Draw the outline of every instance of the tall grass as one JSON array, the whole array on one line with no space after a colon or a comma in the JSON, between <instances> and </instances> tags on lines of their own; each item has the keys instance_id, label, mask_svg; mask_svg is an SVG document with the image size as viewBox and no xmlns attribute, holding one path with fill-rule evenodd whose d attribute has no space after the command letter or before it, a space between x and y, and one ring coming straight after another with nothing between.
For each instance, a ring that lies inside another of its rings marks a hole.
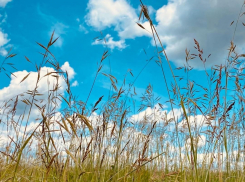
<instances>
[{"instance_id":1,"label":"tall grass","mask_svg":"<svg viewBox=\"0 0 245 182\"><path fill-rule=\"evenodd\" d=\"M198 41L194 39L193 44L196 49L196 54L186 50L186 61L182 67L174 69L171 65L156 29L148 13L147 7L141 2L141 12L138 20L144 17L149 23L153 40L157 51L155 57L163 76L163 83L166 87L169 99L170 111L165 110L164 103L160 103L160 99L154 96L153 86L149 84L141 98L141 104L138 110L139 115L133 115L134 105L134 99L138 93L134 86L141 73L148 64L142 65L142 69L131 84L126 85L127 75L134 76L129 69L121 86L111 73L101 73L109 55L108 49L104 53L98 63L98 68L85 103L75 98L70 87L68 72L64 72L50 49L57 39L53 39L53 33L47 46L37 43L44 51L40 65L35 65L37 76L34 89L18 95L2 104L1 109L1 120L0 124L7 140L3 141L0 147L0 181L7 181L140 181L245 181L244 170L245 145L244 130L244 87L243 76L244 65L242 59L245 55L237 53L235 44L232 39L225 64L207 69L205 65L207 58L203 58L203 51ZM92 107L87 106L98 76L105 76L110 80L111 90L107 101L100 95ZM203 79L198 84L190 77L192 68L188 62L193 59L198 59L203 63L208 87L203 86ZM48 90L44 94L38 91L39 85L42 79L47 79ZM38 109L40 118L36 119L34 126L30 129L33 118L31 116L34 108ZM24 113L16 116L16 110L21 103L25 105ZM1 65L0 72L5 69L6 59L16 56L9 53ZM43 74L42 70L45 65L51 67L55 70ZM167 78L165 68L170 69L172 84ZM65 94L61 94L61 81L66 83ZM186 74L181 78L177 77L175 73L182 71ZM25 83L30 73L20 80ZM48 96L44 99L39 97L43 94ZM146 29L139 22L139 28ZM53 86L49 80L55 80ZM59 109L62 102L65 106ZM185 86L181 87L184 80ZM31 61L26 57L27 62Z\"/></svg>"}]
</instances>

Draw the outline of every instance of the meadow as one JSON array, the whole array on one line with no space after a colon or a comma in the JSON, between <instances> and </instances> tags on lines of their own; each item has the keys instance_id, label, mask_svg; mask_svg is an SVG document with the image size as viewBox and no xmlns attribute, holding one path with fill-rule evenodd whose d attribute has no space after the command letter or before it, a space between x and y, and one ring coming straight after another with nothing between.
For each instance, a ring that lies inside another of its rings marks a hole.
<instances>
[{"instance_id":1,"label":"meadow","mask_svg":"<svg viewBox=\"0 0 245 182\"><path fill-rule=\"evenodd\" d=\"M216 65L211 68L206 68L205 64L208 57L203 57L203 50L197 39L193 40L196 52L192 53L186 49L186 60L182 67L173 68L149 14L146 6L141 3L141 12L138 18L148 20L150 30L156 49L156 54L148 61L155 61L163 75L161 84L164 84L168 94L168 102L171 111L165 109L165 103L160 103L160 98L154 96L153 86L149 84L141 98L140 107L135 108L134 99L137 95L137 91L134 87L135 80L140 79L140 73L136 76L129 70L122 85L111 73L105 73L101 71L111 52L106 49L98 62L98 68L88 95L85 101L78 100L73 94L68 77L68 73L63 71L58 61L50 50L57 40L52 35L47 45L36 43L43 51L40 65L34 64L37 73L35 88L19 94L0 105L0 122L1 132L7 136L0 143L0 181L62 181L66 182L81 181L95 182L124 181L133 181L137 182L148 181L156 181L233 182L240 182L245 181L245 173L244 100L244 69L243 58L245 54L237 52L235 43L231 40L230 47L227 52L227 60L221 65ZM91 107L88 103L98 76L106 76L110 81L111 89L108 98L101 96ZM196 84L189 75L193 69L188 62L193 60L202 62L206 77ZM18 56L10 51L0 66L0 73L3 78L7 66L15 68L11 62L11 58ZM50 89L42 92L38 91L40 81L46 81ZM234 27L234 36L240 18L243 14L239 11L238 19L230 23ZM38 108L37 117L33 123L31 116L33 108ZM23 114L16 113L17 105L23 105ZM131 76L135 79L130 85L126 84L127 76ZM31 76L29 72L25 77L19 79L21 83ZM51 66L53 70L41 70L46 66ZM165 75L165 69L169 69L172 75ZM180 78L176 75L182 71L185 76ZM65 88L60 87L61 82L67 83ZM137 23L140 29L146 29L143 25ZM143 72L148 63L141 65ZM65 94L60 94L60 89L65 89ZM132 115L132 110L137 110L138 114ZM204 81L208 83L207 88L202 85ZM106 44L104 37L98 39ZM27 62L33 62L25 57Z\"/></svg>"}]
</instances>

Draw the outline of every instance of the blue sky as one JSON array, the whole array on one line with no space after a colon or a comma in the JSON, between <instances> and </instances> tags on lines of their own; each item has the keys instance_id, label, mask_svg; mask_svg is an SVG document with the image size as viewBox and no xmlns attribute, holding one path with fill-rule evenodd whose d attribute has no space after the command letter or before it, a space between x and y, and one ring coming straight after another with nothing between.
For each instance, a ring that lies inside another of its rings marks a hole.
<instances>
[{"instance_id":1,"label":"blue sky","mask_svg":"<svg viewBox=\"0 0 245 182\"><path fill-rule=\"evenodd\" d=\"M136 25L137 21L150 30L148 23L144 21L138 21L140 9L140 1L136 0L88 0L67 2L62 0L46 1L34 1L0 0L1 27L0 44L1 60L3 60L7 50L12 47L17 56L11 59L22 78L30 71L35 72L35 67L24 59L26 55L33 63L39 64L43 57L37 52L44 52L36 43L36 41L46 46L54 29L56 37L60 37L51 49L56 58L71 74L72 92L81 100L85 101L87 97L97 70L97 64L100 60L103 53L107 48L99 42L92 39L101 35L100 30L106 39L110 57L104 61L103 73L110 73L109 60L111 64L111 74L117 78L120 86L128 69L136 76L151 57L156 55L156 50L150 34ZM231 21L236 20L243 2L242 0L230 0L216 1L174 0L170 1L164 0L154 1L146 0L142 2L148 6L150 15L163 43L173 68L181 66L185 63L185 48L196 54L193 38L197 39L204 51L204 58L211 54L206 64L208 69L213 65L224 63L235 27L230 25ZM149 83L153 86L156 96L160 96L163 104L168 99L167 94L160 67L155 62L155 57L147 66L135 83L136 91L140 97ZM24 91L26 87L25 83L18 85L10 84L11 80L1 73L2 80L0 86L1 101L8 99L19 91ZM93 104L100 96L109 94L109 79L100 73L97 80L88 104ZM197 58L189 62L195 68L191 71L190 78L206 87L202 62ZM235 42L241 52L245 44L242 38L245 38L243 25L239 23L236 31ZM163 64L169 85L173 79L164 58ZM175 70L176 75L184 76L185 72ZM131 82L136 78L128 75L127 83ZM181 86L185 85L186 81L182 80ZM11 72L17 72L10 68ZM5 97L6 92L9 96ZM242 16L239 21L243 20Z\"/></svg>"}]
</instances>

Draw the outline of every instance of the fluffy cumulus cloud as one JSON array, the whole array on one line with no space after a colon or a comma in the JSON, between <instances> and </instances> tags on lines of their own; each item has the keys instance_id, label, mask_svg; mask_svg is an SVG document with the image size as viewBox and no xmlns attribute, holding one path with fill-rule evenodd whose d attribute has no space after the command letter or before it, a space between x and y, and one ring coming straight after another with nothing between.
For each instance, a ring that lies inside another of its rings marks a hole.
<instances>
[{"instance_id":1,"label":"fluffy cumulus cloud","mask_svg":"<svg viewBox=\"0 0 245 182\"><path fill-rule=\"evenodd\" d=\"M202 116L204 115L196 115L194 116L192 115L188 117L188 119L190 126L194 128L197 127L197 128L206 127L212 125L213 125L216 123L212 120L206 120L209 118ZM187 130L188 125L187 124L187 120L185 119L181 120L179 123L179 127Z\"/></svg>"},{"instance_id":2,"label":"fluffy cumulus cloud","mask_svg":"<svg viewBox=\"0 0 245 182\"><path fill-rule=\"evenodd\" d=\"M76 73L75 72L73 68L71 66L70 68L69 62L65 62L61 67L62 71L69 73L68 74L68 76L69 80L73 79Z\"/></svg>"},{"instance_id":3,"label":"fluffy cumulus cloud","mask_svg":"<svg viewBox=\"0 0 245 182\"><path fill-rule=\"evenodd\" d=\"M227 57L228 52L227 50L230 46L230 42L232 39L235 27L235 22L231 27L230 25L232 21L236 21L243 2L240 0L229 1L231 0L203 0L199 1L193 0L169 0L167 4L156 10L151 7L149 9L152 18L155 18L155 25L162 42L166 47L166 51L170 60L178 66L182 66L185 61L186 56L185 51L186 47L192 53L196 54L197 52L194 48L194 39L196 39L199 43L204 52L203 58L207 58L210 53L212 55L207 59L206 66L224 63ZM150 36L150 34L146 31L137 26L138 19L137 10L132 7L127 0L106 0L106 4L104 0L90 0L87 7L88 11L86 18L87 24L98 30L102 30L108 28L113 28L118 34L121 39L133 38L143 36ZM245 16L241 16L236 30L235 43L239 49L236 50L241 51L245 44L243 40L245 36L243 33L244 29L242 22ZM197 58L190 61L190 65L199 69L203 69L203 63ZM149 25L146 21L141 24L147 29L150 30Z\"/></svg>"},{"instance_id":4,"label":"fluffy cumulus cloud","mask_svg":"<svg viewBox=\"0 0 245 182\"><path fill-rule=\"evenodd\" d=\"M85 18L87 24L93 27L97 30L103 30L107 28L114 28L114 30L118 32L119 37L123 40L129 38L133 38L141 36L149 36L150 34L144 30L140 28L139 27L135 22L139 21L138 20L138 16L135 9L130 5L128 1L124 0L105 0L94 0L90 0L87 6L88 12ZM147 22L143 22L142 25L149 29L149 26Z\"/></svg>"},{"instance_id":5,"label":"fluffy cumulus cloud","mask_svg":"<svg viewBox=\"0 0 245 182\"><path fill-rule=\"evenodd\" d=\"M25 92L28 90L33 90L35 87L37 80L38 73L37 72L28 72L25 70L23 71L19 71L12 73L16 76L11 75L11 81L8 87L6 87L0 90L0 95L1 101L6 100L8 100L17 95ZM48 77L43 77L45 75L49 72L54 72L56 71L52 68L48 67L42 67L40 73L41 77L42 77L40 81L38 84L39 84L38 88L38 92L42 93L48 91ZM54 85L55 81L55 79L50 79L52 80L49 80L50 85ZM30 74L22 83L21 81L24 77L28 75L30 73ZM64 82L62 81L60 81L60 85L62 85L63 86ZM63 89L63 87L61 87L62 91Z\"/></svg>"},{"instance_id":6,"label":"fluffy cumulus cloud","mask_svg":"<svg viewBox=\"0 0 245 182\"><path fill-rule=\"evenodd\" d=\"M39 72L40 76L39 82L37 82L38 75L38 71L33 71L29 72L25 70L21 71L14 72L11 76L10 82L8 86L0 89L0 110L1 122L0 147L5 145L11 141L12 137L15 141L19 137L25 137L29 134L39 125L42 118L41 112L41 108L45 108L44 113L54 125L52 127L59 130L60 126L56 122L56 120L60 120L62 114L58 112L60 108L62 102L60 98L56 98L60 96L58 95L63 95L67 86L66 82L62 75L56 72L54 68L46 66L42 66ZM70 66L68 62L65 62L61 67L62 71L67 71L70 80L74 78L75 73L74 69ZM6 130L11 125L16 123L19 123L18 130L18 137L15 130ZM34 101L32 95L33 91L36 87L36 95ZM30 103L34 103L31 109L31 111L29 114L30 107ZM37 144L37 140L33 140L33 144ZM39 128L37 131L41 130Z\"/></svg>"},{"instance_id":7,"label":"fluffy cumulus cloud","mask_svg":"<svg viewBox=\"0 0 245 182\"><path fill-rule=\"evenodd\" d=\"M10 105L10 110L12 109L16 100L16 96L18 95L18 104L16 108L15 115L19 116L25 113L26 117L28 114L29 108L26 103L25 103L20 100L27 100L32 101L32 96L29 94L35 89L37 81L38 72L29 72L25 71L19 71L12 73L16 76L11 75L11 80L9 86L0 89L0 101L1 105L7 101ZM37 93L40 94L35 97L35 103L41 107L53 101L49 101L49 96L56 86L59 88L56 94L63 94L65 90L66 86L66 82L61 76L59 77L54 73L47 76L46 77L47 73L55 72L54 68L48 67L42 67L40 71L40 81L38 82ZM73 78L75 73L73 69L70 66L68 62L66 62L61 67L63 71L67 70L68 74ZM33 107L31 113L30 120L34 120L40 116L40 112L37 107ZM58 99L56 108L59 109L60 102ZM22 83L21 81L25 78L26 78ZM6 112L4 113L1 112L1 114L6 114ZM1 111L5 110L1 108Z\"/></svg>"},{"instance_id":8,"label":"fluffy cumulus cloud","mask_svg":"<svg viewBox=\"0 0 245 182\"><path fill-rule=\"evenodd\" d=\"M95 40L92 44L93 45L102 45L106 47L107 47L112 50L112 49L116 48L120 50L124 49L125 48L126 48L125 40L114 41L110 34L107 34L105 38L106 41L103 40L105 39L98 41L99 40Z\"/></svg>"},{"instance_id":9,"label":"fluffy cumulus cloud","mask_svg":"<svg viewBox=\"0 0 245 182\"><path fill-rule=\"evenodd\" d=\"M178 65L182 65L185 58L185 48L189 49L193 53L197 53L194 48L194 38L198 41L204 52L204 58L211 54L211 56L207 61L207 66L223 63L227 57L227 49L229 48L232 38L234 30L234 26L230 27L231 22L237 19L238 13L242 5L243 1L237 0L232 1L226 0L215 0L217 1L209 0L205 1L185 0L173 0L168 2L168 4L158 9L156 13L157 29L162 41L166 46L166 51L170 59ZM242 41L244 37L243 31L244 31L240 22L237 29L235 41L237 45L242 47L245 46L244 42ZM198 67L202 65L201 61L197 59L190 61L192 66ZM245 20L242 16L241 19Z\"/></svg>"},{"instance_id":10,"label":"fluffy cumulus cloud","mask_svg":"<svg viewBox=\"0 0 245 182\"><path fill-rule=\"evenodd\" d=\"M202 135L201 135L197 137L193 137L193 141L194 145L198 147L202 147L205 146L206 142L206 136ZM190 138L188 138L185 144L186 145L187 145L189 149L191 145L191 141ZM186 146L183 146L182 148L183 152L186 148Z\"/></svg>"},{"instance_id":11,"label":"fluffy cumulus cloud","mask_svg":"<svg viewBox=\"0 0 245 182\"><path fill-rule=\"evenodd\" d=\"M182 116L182 110L180 109L175 109L168 111L170 109L165 105L163 105L162 108L158 105L155 105L153 108L149 107L142 111L130 117L130 121L134 123L139 122L145 121L150 122L154 122L156 121L168 124L169 123L173 121L175 120L173 119L179 120Z\"/></svg>"},{"instance_id":12,"label":"fluffy cumulus cloud","mask_svg":"<svg viewBox=\"0 0 245 182\"><path fill-rule=\"evenodd\" d=\"M126 20L129 19L134 19L136 16L134 9L124 0L107 0L106 4L104 0L90 0L88 4L88 8L89 12L87 15L86 20L89 25L93 26L98 29L103 29L112 26L116 26L116 28L120 28L120 24Z\"/></svg>"},{"instance_id":13,"label":"fluffy cumulus cloud","mask_svg":"<svg viewBox=\"0 0 245 182\"><path fill-rule=\"evenodd\" d=\"M0 0L0 7L4 8L7 4L8 3L12 1L13 0Z\"/></svg>"}]
</instances>

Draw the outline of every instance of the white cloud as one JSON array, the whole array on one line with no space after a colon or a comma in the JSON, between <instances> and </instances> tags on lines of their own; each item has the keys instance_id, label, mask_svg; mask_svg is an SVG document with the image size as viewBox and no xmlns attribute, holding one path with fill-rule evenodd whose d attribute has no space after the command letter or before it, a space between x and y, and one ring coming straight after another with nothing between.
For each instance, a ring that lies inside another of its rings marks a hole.
<instances>
[{"instance_id":1,"label":"white cloud","mask_svg":"<svg viewBox=\"0 0 245 182\"><path fill-rule=\"evenodd\" d=\"M167 124L170 122L174 121L174 115L176 119L180 119L180 118L182 114L181 109L174 109L169 111L166 109L167 110L162 110L159 105L155 105L153 108L147 107L145 110L138 113L130 117L130 121L134 122L141 121L145 121L150 122L154 121L163 122ZM167 106L163 105L163 108L167 108Z\"/></svg>"},{"instance_id":2,"label":"white cloud","mask_svg":"<svg viewBox=\"0 0 245 182\"><path fill-rule=\"evenodd\" d=\"M95 40L92 44L93 45L102 45L111 49L117 48L117 49L121 50L127 47L126 46L126 45L124 40L115 41L114 42L113 37L110 36L112 35L107 34L105 38L106 40L106 42L103 41L105 40L101 40L99 41Z\"/></svg>"},{"instance_id":3,"label":"white cloud","mask_svg":"<svg viewBox=\"0 0 245 182\"><path fill-rule=\"evenodd\" d=\"M201 135L197 137L193 137L193 142L195 146L201 147L205 146L206 142L206 137L203 135ZM191 141L189 137L186 142L187 145L190 146L191 146Z\"/></svg>"},{"instance_id":4,"label":"white cloud","mask_svg":"<svg viewBox=\"0 0 245 182\"><path fill-rule=\"evenodd\" d=\"M25 113L25 117L27 118L29 107L24 103L21 100L27 99L31 101L33 97L29 94L27 94L27 91L33 91L35 88L38 74L37 72L28 72L25 70L23 71L19 71L12 73L16 76L15 78L12 74L10 84L6 87L0 89L0 103L4 103L4 102L9 100L12 99L12 101L8 102L11 104L10 109L12 109L15 99L16 96L19 95L18 100L18 104L16 110L16 115L19 116ZM54 68L48 67L42 67L40 71L40 81L38 82L38 86L37 90L40 95L35 97L36 99L35 103L41 107L48 103L48 99L50 92L51 89L52 91L57 84L58 84L59 88L57 92L57 94L63 94L65 90L66 86L65 80L60 77L57 79L58 78L51 76L53 75L45 76L45 75L50 72L55 72ZM31 113L30 120L35 120L35 119L40 117L40 113L39 109L35 106L34 106ZM67 72L71 74L73 78L74 76L74 72L73 68L70 67L68 62L67 62L61 67L69 71ZM30 75L22 82L21 82L23 78L29 74L30 73ZM55 108L59 109L60 105ZM59 100L56 102L60 102Z\"/></svg>"},{"instance_id":5,"label":"white cloud","mask_svg":"<svg viewBox=\"0 0 245 182\"><path fill-rule=\"evenodd\" d=\"M8 51L7 52L6 47L7 43L11 40L9 39L8 38L8 34L4 33L0 28L0 53L2 56L6 56Z\"/></svg>"},{"instance_id":6,"label":"white cloud","mask_svg":"<svg viewBox=\"0 0 245 182\"><path fill-rule=\"evenodd\" d=\"M71 85L73 87L75 87L79 85L79 84L76 79Z\"/></svg>"},{"instance_id":7,"label":"white cloud","mask_svg":"<svg viewBox=\"0 0 245 182\"><path fill-rule=\"evenodd\" d=\"M178 66L182 66L185 61L185 49L187 48L192 53L198 53L194 48L194 38L198 41L204 52L203 56L204 60L210 53L211 55L206 63L207 67L217 64L224 63L227 57L227 50L230 46L230 42L232 38L235 27L235 23L230 27L231 21L236 21L238 12L240 11L243 1L239 0L229 1L231 0L206 0L197 1L195 0L171 0L165 5L155 11L150 5L149 9L149 13L152 14L155 12L156 28L162 42L166 47L166 52L170 60L174 62ZM135 9L125 0L107 0L105 4L105 0L90 0L87 7L88 13L86 16L86 23L100 31L107 28L114 28L114 29L122 40L127 39L134 39L135 37L146 36L152 36L148 32L140 28L135 22L138 22L138 16ZM242 16L239 22L236 32L235 43L239 50L239 47L245 47L245 44L243 40L245 36L243 32L244 28L242 22L245 16ZM197 58L190 61L190 65L199 69L203 69L203 63ZM148 30L150 30L149 24L145 22L141 24Z\"/></svg>"},{"instance_id":8,"label":"white cloud","mask_svg":"<svg viewBox=\"0 0 245 182\"><path fill-rule=\"evenodd\" d=\"M130 5L126 0L106 0L106 4L104 0L90 0L88 4L87 8L89 11L85 18L87 24L93 27L97 30L101 30L112 27L118 32L119 36L122 40L129 38L133 38L141 36L149 36L150 34L144 30L140 28L139 27L136 23L138 20L138 16L135 9L132 7ZM149 26L147 22L146 22L142 25L149 30Z\"/></svg>"},{"instance_id":9,"label":"white cloud","mask_svg":"<svg viewBox=\"0 0 245 182\"><path fill-rule=\"evenodd\" d=\"M69 81L70 79L71 81L74 77L76 73L75 72L73 68L71 66L70 68L69 62L65 62L61 67L62 71L69 73L68 74Z\"/></svg>"},{"instance_id":10,"label":"white cloud","mask_svg":"<svg viewBox=\"0 0 245 182\"><path fill-rule=\"evenodd\" d=\"M179 66L182 66L185 60L185 48L196 54L197 52L194 48L194 38L198 41L204 52L203 58L207 58L210 53L211 57L207 60L206 65L211 66L215 64L220 64L225 62L230 44L234 30L234 24L231 28L230 23L237 18L237 15L242 5L242 1L238 0L231 1L227 0L220 0L214 1L210 0L206 1L184 0L175 0L167 2L169 3L156 11L156 18L157 24L156 28L160 36L162 41L166 46L166 51L170 59ZM245 43L242 41L245 37L243 34L243 29L240 21L236 34L238 38L234 39L237 46L245 46ZM196 68L203 69L203 63L197 58L190 61L190 64Z\"/></svg>"},{"instance_id":11,"label":"white cloud","mask_svg":"<svg viewBox=\"0 0 245 182\"><path fill-rule=\"evenodd\" d=\"M135 21L130 21L124 26L123 27L121 31L119 31L119 36L123 39L134 39L136 37L140 37L145 36L150 37L151 35L151 30L150 26L148 22L140 22L140 23L145 29L145 30L139 27L135 22L139 20L137 19L139 18L135 19Z\"/></svg>"},{"instance_id":12,"label":"white cloud","mask_svg":"<svg viewBox=\"0 0 245 182\"><path fill-rule=\"evenodd\" d=\"M12 74L11 77L11 81L9 86L4 88L0 90L0 100L2 101L4 100L2 99L7 100L21 93L23 93L28 90L33 90L35 87L38 73L36 72L27 72L25 69L24 71L20 71L14 72L15 78ZM48 77L43 77L39 83L38 91L40 92L40 93L48 91L48 87L47 80ZM56 71L52 68L48 67L42 67L40 73L41 73L41 77L48 73L48 72L52 72ZM56 82L55 78L48 81L50 81L50 85L54 85ZM29 77L24 81L21 83L20 83L23 78L30 73ZM65 83L61 81L60 80L60 85L62 85ZM60 87L63 89L65 88Z\"/></svg>"},{"instance_id":13,"label":"white cloud","mask_svg":"<svg viewBox=\"0 0 245 182\"><path fill-rule=\"evenodd\" d=\"M55 31L54 36L53 40L54 39L56 38L59 37L57 41L53 44L56 47L62 47L64 41L62 35L66 34L66 29L68 28L70 28L62 23L58 22L59 23L54 24L51 28L49 32L49 36L51 36L53 32L54 31Z\"/></svg>"},{"instance_id":14,"label":"white cloud","mask_svg":"<svg viewBox=\"0 0 245 182\"><path fill-rule=\"evenodd\" d=\"M4 47L1 47L0 50L0 54L3 56L7 56L8 52Z\"/></svg>"},{"instance_id":15,"label":"white cloud","mask_svg":"<svg viewBox=\"0 0 245 182\"><path fill-rule=\"evenodd\" d=\"M210 124L214 125L214 121L212 120L207 121L205 117L202 115L196 115L194 116L192 115L188 117L188 119L190 126L194 128L195 127L199 128L204 127L206 127L210 125ZM180 128L182 128L187 129L188 125L187 127L187 123L186 119L184 119L178 124Z\"/></svg>"},{"instance_id":16,"label":"white cloud","mask_svg":"<svg viewBox=\"0 0 245 182\"><path fill-rule=\"evenodd\" d=\"M4 8L7 4L8 3L12 1L13 0L0 0L0 7Z\"/></svg>"},{"instance_id":17,"label":"white cloud","mask_svg":"<svg viewBox=\"0 0 245 182\"><path fill-rule=\"evenodd\" d=\"M119 28L120 24L129 19L134 19L136 16L134 9L128 4L126 0L106 0L106 4L104 0L90 0L88 4L88 8L89 12L86 16L86 20L88 24L98 29L103 29L112 26L116 26L114 27Z\"/></svg>"}]
</instances>

